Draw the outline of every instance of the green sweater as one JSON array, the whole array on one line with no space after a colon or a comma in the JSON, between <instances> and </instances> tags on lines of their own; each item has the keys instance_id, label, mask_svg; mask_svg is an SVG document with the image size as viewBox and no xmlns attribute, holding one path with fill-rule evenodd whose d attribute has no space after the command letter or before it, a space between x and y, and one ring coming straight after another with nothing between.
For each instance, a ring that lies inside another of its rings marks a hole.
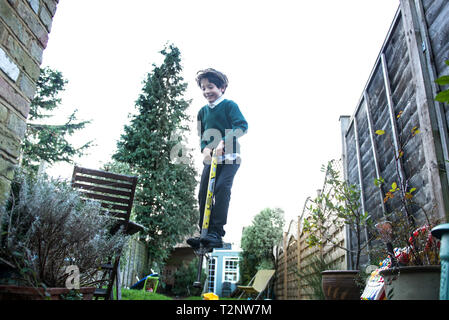
<instances>
[{"instance_id":1,"label":"green sweater","mask_svg":"<svg viewBox=\"0 0 449 320\"><path fill-rule=\"evenodd\" d=\"M201 141L201 152L206 147L215 148L222 139L225 143L225 153L230 154L240 154L240 146L236 138L238 138L246 133L248 128L248 124L241 112L237 104L231 100L225 99L213 108L206 105L199 110L197 118L198 127L198 131Z\"/></svg>"}]
</instances>

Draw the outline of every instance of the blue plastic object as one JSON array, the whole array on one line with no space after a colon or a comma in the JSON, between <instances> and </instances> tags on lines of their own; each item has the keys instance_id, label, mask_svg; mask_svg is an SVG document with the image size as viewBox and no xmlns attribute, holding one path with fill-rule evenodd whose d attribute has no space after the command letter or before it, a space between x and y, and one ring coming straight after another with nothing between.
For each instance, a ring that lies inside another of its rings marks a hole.
<instances>
[{"instance_id":1,"label":"blue plastic object","mask_svg":"<svg viewBox=\"0 0 449 320\"><path fill-rule=\"evenodd\" d=\"M149 275L148 275L141 279L129 288L132 289L139 290L144 289L144 285L145 285L147 279L152 279L157 280L159 279L159 275L157 273L153 273Z\"/></svg>"},{"instance_id":2,"label":"blue plastic object","mask_svg":"<svg viewBox=\"0 0 449 320\"><path fill-rule=\"evenodd\" d=\"M449 300L449 223L445 223L447 224L443 224L436 226L438 227L433 228L431 232L433 236L441 240L440 247L441 273L440 282L440 300Z\"/></svg>"}]
</instances>

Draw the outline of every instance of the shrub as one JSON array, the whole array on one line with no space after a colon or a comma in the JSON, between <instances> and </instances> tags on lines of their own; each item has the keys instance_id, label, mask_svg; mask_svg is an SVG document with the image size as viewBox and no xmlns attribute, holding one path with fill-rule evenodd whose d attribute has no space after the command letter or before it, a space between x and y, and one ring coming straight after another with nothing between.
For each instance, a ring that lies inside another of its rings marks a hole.
<instances>
[{"instance_id":1,"label":"shrub","mask_svg":"<svg viewBox=\"0 0 449 320\"><path fill-rule=\"evenodd\" d=\"M172 291L175 295L182 296L200 295L203 288L194 288L193 283L197 278L197 274L198 258L194 258L189 264L182 264L177 270L174 275L174 285ZM206 274L203 269L201 276L201 281L203 284L206 279Z\"/></svg>"},{"instance_id":2,"label":"shrub","mask_svg":"<svg viewBox=\"0 0 449 320\"><path fill-rule=\"evenodd\" d=\"M0 240L0 257L10 265L14 266L18 272L20 283L35 286L64 287L67 277L66 268L70 265L76 265L80 272L80 285L85 286L93 283L104 259L120 251L127 238L121 231L111 235L110 231L114 224L114 219L100 212L100 203L93 201L85 201L81 199L78 192L73 189L68 182L42 176L33 179L19 172L13 182L11 196L7 204L2 210L2 236Z\"/></svg>"}]
</instances>

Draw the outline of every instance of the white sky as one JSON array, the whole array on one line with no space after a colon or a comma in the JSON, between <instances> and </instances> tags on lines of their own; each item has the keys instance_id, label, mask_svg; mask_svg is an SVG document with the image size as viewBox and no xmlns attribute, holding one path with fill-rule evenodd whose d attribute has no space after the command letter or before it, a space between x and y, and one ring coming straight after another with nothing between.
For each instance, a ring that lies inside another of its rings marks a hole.
<instances>
[{"instance_id":1,"label":"white sky","mask_svg":"<svg viewBox=\"0 0 449 320\"><path fill-rule=\"evenodd\" d=\"M197 112L206 102L194 80L197 70L212 67L226 73L230 82L225 96L237 102L249 125L248 133L240 139L242 147L242 163L234 181L225 240L239 245L242 227L250 225L254 216L266 207L284 209L287 224L301 213L306 197L316 195L316 190L322 187L324 177L320 170L322 164L341 155L340 115L352 115L356 107L399 4L399 0L326 0L316 1L282 0L273 1L257 0L129 0L64 0L59 3L53 23L48 46L44 53L43 65L59 70L69 82L63 95L62 108L67 114L77 107L79 119L92 120L92 124L74 137L76 146L94 138L96 146L89 149L89 154L76 161L83 166L99 169L114 152L119 138L142 88L142 82L154 63L159 65L163 59L159 52L167 41L174 43L181 51L184 78L189 85L186 98L193 99L189 112L195 118ZM51 173L69 178L74 168L70 164L53 167ZM201 172L201 158L195 130L189 142L196 148L198 172Z\"/></svg>"}]
</instances>

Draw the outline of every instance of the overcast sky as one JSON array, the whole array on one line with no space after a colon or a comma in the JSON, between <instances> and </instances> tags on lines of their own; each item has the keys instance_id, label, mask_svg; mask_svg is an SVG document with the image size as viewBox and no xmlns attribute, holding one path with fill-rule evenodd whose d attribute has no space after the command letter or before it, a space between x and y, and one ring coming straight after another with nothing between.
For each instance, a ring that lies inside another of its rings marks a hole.
<instances>
[{"instance_id":1,"label":"overcast sky","mask_svg":"<svg viewBox=\"0 0 449 320\"><path fill-rule=\"evenodd\" d=\"M278 0L274 1L256 0L129 0L66 0L60 1L53 23L48 46L44 53L43 65L59 70L69 82L62 98L62 108L68 114L77 107L79 119L93 121L87 128L73 137L74 144L79 145L94 138L96 146L89 149L89 154L76 161L79 165L98 169L111 158L124 125L128 122L128 114L134 112L134 104L142 88L142 82L154 63L159 65L163 59L159 52L167 41L176 45L181 51L184 78L188 85L186 99L193 99L189 112L194 119L198 111L206 102L194 80L197 70L212 67L225 73L230 81L225 97L236 101L249 124L248 134L240 139L242 151L242 164L235 178L224 240L239 245L242 228L251 224L252 218L266 207L280 207L285 211L286 223L301 214L306 197L316 195L316 190L322 187L324 177L320 169L327 161L341 156L340 116L353 114L399 5L399 0L324 0L318 1ZM54 167L50 172L67 178L71 176L73 165ZM201 156L194 131L189 142L195 149L198 171L201 172Z\"/></svg>"}]
</instances>

